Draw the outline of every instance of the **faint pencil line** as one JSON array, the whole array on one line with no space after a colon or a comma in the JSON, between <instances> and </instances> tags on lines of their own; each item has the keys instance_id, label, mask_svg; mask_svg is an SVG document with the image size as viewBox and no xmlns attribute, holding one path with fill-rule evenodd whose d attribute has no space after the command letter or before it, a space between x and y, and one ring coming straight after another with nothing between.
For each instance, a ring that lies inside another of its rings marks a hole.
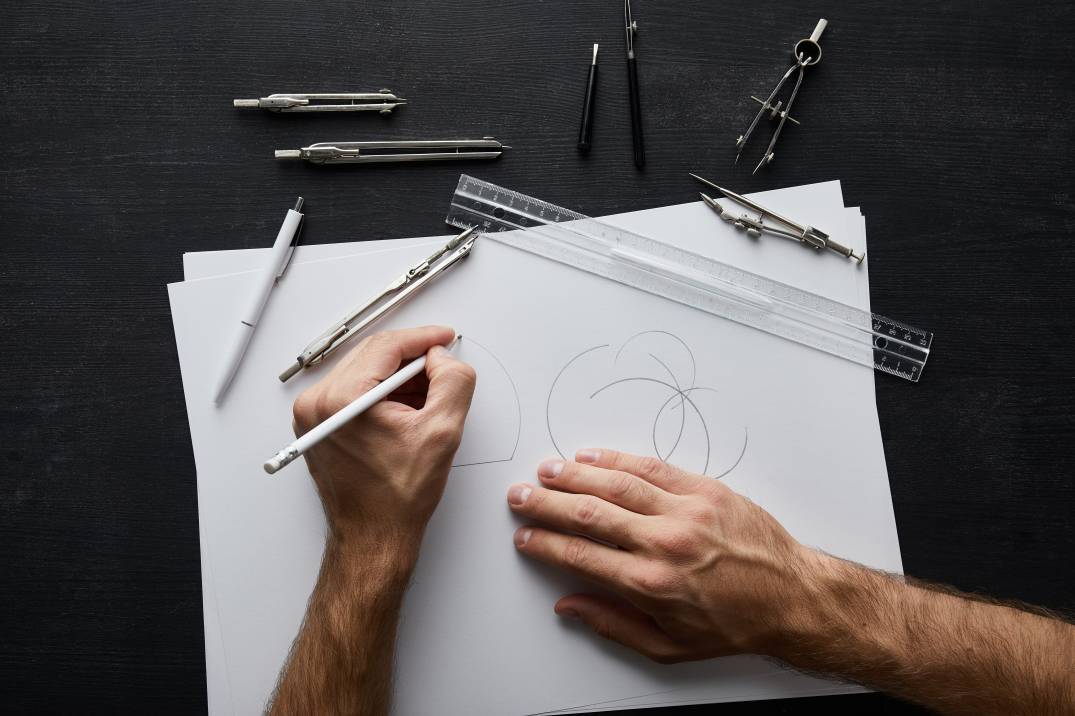
<instances>
[{"instance_id":1,"label":"faint pencil line","mask_svg":"<svg viewBox=\"0 0 1075 716\"><path fill-rule=\"evenodd\" d=\"M630 382L650 382L665 386L671 390L682 395L687 402L695 411L705 434L706 457L702 473L707 472L711 453L711 440L709 430L704 418L700 410L694 402L686 395L684 391L677 389L673 385L657 379L646 377L636 377L634 378L626 378L615 381L603 387L590 396L592 398L606 389L614 386Z\"/></svg>"},{"instance_id":2,"label":"faint pencil line","mask_svg":"<svg viewBox=\"0 0 1075 716\"><path fill-rule=\"evenodd\" d=\"M561 458L566 459L565 455L559 446L553 433L551 422L551 405L552 397L558 382L570 366L587 354L600 349L609 347L609 343L592 347L581 352L569 360L561 369L550 386L547 397L546 406L546 425L548 434L555 450Z\"/></svg>"}]
</instances>

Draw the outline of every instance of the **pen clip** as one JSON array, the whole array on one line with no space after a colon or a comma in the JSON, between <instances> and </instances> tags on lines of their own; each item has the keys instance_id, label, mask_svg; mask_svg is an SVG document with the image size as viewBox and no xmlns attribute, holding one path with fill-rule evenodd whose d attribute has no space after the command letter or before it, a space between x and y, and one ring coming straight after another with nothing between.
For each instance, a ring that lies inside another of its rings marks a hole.
<instances>
[{"instance_id":1,"label":"pen clip","mask_svg":"<svg viewBox=\"0 0 1075 716\"><path fill-rule=\"evenodd\" d=\"M274 280L278 282L282 279L293 259L296 247L298 246L305 222L305 214L301 212L304 202L303 197L299 197L296 202L293 211L300 214L300 219L290 243L289 247L281 266Z\"/></svg>"}]
</instances>

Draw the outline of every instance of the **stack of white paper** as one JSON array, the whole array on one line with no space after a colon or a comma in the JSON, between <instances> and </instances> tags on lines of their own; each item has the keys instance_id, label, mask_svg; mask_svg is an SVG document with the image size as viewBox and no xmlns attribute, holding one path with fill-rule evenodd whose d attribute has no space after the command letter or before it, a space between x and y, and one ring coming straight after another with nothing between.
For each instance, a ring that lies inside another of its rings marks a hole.
<instances>
[{"instance_id":1,"label":"stack of white paper","mask_svg":"<svg viewBox=\"0 0 1075 716\"><path fill-rule=\"evenodd\" d=\"M658 666L557 617L551 607L559 596L585 586L519 557L511 542L517 523L505 504L507 486L533 477L540 459L588 445L668 456L671 462L720 478L769 510L801 541L849 559L898 573L902 568L876 411L872 370L511 248L480 238L472 256L380 324L381 329L440 322L467 334L459 355L479 369L477 393L445 495L432 522L402 615L397 656L395 712L401 714L531 714L799 696L860 690L795 673L751 656L672 666ZM300 247L284 281L276 288L224 405L215 408L210 391L222 357L218 348L233 331L254 270L265 257L261 250L197 253L184 256L185 281L169 287L198 477L208 687L211 713L261 713L299 625L319 566L325 520L302 461L269 479L260 464L292 438L290 405L299 392L326 372L314 369L282 386L275 378L307 341L445 239L432 238ZM870 309L867 268L775 238L749 239L696 203L608 217L609 222L861 308ZM845 209L837 181L756 195L773 209L823 228L847 245L866 250L864 221L858 209ZM672 414L662 382L695 389L696 407L687 415Z\"/></svg>"}]
</instances>

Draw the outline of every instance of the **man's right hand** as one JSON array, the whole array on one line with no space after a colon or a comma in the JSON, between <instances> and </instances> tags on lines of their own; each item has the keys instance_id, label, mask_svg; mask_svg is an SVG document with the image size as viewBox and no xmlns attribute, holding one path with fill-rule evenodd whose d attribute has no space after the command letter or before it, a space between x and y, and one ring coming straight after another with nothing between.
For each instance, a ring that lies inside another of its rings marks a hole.
<instances>
[{"instance_id":1,"label":"man's right hand","mask_svg":"<svg viewBox=\"0 0 1075 716\"><path fill-rule=\"evenodd\" d=\"M454 454L460 443L476 380L475 370L443 348L455 335L449 327L430 326L378 333L363 340L320 381L302 393L294 404L295 431L302 435L396 372L403 364L426 354L426 371L307 452L305 458L318 489L330 529L330 541L369 552L370 548L387 549L394 564L408 567L417 557L417 549L426 525L440 499Z\"/></svg>"}]
</instances>

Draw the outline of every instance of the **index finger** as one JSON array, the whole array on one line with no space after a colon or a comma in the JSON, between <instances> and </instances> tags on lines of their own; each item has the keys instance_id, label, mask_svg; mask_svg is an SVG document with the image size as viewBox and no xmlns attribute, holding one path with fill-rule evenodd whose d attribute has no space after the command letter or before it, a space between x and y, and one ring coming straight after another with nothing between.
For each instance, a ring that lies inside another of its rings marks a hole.
<instances>
[{"instance_id":1,"label":"index finger","mask_svg":"<svg viewBox=\"0 0 1075 716\"><path fill-rule=\"evenodd\" d=\"M357 395L389 377L398 370L404 360L413 359L425 354L432 346L448 344L456 335L452 328L444 326L425 326L408 329L379 332L364 339L339 362L326 377L326 381L342 381Z\"/></svg>"},{"instance_id":2,"label":"index finger","mask_svg":"<svg viewBox=\"0 0 1075 716\"><path fill-rule=\"evenodd\" d=\"M655 457L642 456L605 449L582 449L576 453L576 462L583 463L612 470L618 470L632 474L668 492L676 494L686 494L696 492L713 482L710 478L694 474L668 464Z\"/></svg>"}]
</instances>

